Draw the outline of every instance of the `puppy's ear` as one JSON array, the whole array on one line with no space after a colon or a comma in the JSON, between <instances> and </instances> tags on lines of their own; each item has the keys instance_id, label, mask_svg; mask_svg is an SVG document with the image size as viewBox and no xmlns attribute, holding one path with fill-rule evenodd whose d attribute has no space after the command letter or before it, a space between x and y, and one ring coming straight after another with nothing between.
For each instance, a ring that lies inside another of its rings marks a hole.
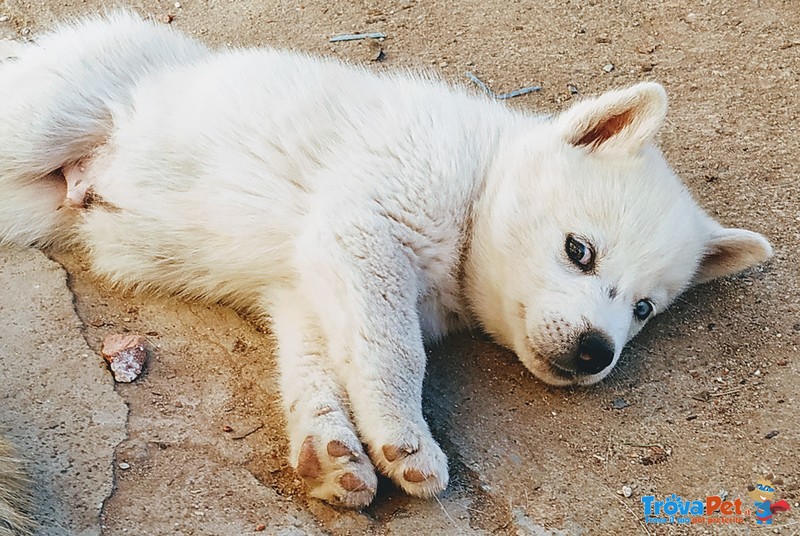
<instances>
[{"instance_id":1,"label":"puppy's ear","mask_svg":"<svg viewBox=\"0 0 800 536\"><path fill-rule=\"evenodd\" d=\"M558 116L556 120L561 134L568 143L577 147L581 147L592 153L617 152L632 154L639 152L651 141L662 125L667 111L667 97L664 88L656 83L641 83L625 89L610 91L598 97L587 99L576 104Z\"/></svg>"},{"instance_id":2,"label":"puppy's ear","mask_svg":"<svg viewBox=\"0 0 800 536\"><path fill-rule=\"evenodd\" d=\"M700 284L721 277L736 273L766 260L772 256L772 248L767 240L761 234L741 229L720 227L713 232L706 245L704 255L701 261L693 283Z\"/></svg>"}]
</instances>

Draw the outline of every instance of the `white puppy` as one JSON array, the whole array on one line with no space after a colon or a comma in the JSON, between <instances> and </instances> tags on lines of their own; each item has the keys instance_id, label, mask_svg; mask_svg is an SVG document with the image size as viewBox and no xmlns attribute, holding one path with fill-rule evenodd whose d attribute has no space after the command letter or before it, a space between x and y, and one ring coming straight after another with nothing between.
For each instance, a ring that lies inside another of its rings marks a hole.
<instances>
[{"instance_id":1,"label":"white puppy","mask_svg":"<svg viewBox=\"0 0 800 536\"><path fill-rule=\"evenodd\" d=\"M649 82L581 101L557 117L532 116L421 75L381 75L337 62L269 49L210 51L199 42L125 14L63 28L20 51L0 69L0 240L28 244L64 243L84 248L97 272L118 283L227 303L271 318L279 343L281 382L293 463L315 497L356 507L370 503L376 488L375 466L410 494L427 497L447 487L447 460L422 417L421 396L426 357L423 342L463 327L479 326L515 352L536 376L553 384L591 384L609 374L626 342L690 285L740 271L771 256L770 246L762 236L745 230L723 228L698 207L651 143L667 112L663 87Z\"/></svg>"}]
</instances>

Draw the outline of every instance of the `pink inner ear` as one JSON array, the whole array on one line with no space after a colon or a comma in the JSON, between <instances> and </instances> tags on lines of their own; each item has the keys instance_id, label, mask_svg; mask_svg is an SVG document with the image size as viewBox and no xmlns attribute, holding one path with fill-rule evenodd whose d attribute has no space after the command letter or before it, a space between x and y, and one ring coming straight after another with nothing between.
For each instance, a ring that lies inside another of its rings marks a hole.
<instances>
[{"instance_id":1,"label":"pink inner ear","mask_svg":"<svg viewBox=\"0 0 800 536\"><path fill-rule=\"evenodd\" d=\"M620 114L611 116L606 118L585 133L576 141L572 143L577 146L589 146L592 150L606 141L616 135L632 122L634 117L634 113L633 109L629 109Z\"/></svg>"}]
</instances>

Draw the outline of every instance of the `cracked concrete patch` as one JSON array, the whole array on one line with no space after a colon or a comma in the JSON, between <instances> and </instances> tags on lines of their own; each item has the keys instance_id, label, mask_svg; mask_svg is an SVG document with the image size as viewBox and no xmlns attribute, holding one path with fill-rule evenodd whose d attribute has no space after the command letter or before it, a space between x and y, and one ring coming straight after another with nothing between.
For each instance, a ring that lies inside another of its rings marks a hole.
<instances>
[{"instance_id":1,"label":"cracked concrete patch","mask_svg":"<svg viewBox=\"0 0 800 536\"><path fill-rule=\"evenodd\" d=\"M125 403L114 391L113 383L102 361L87 345L81 333L82 325L73 307L73 297L67 287L65 271L39 251L7 247L0 256L0 279L4 284L3 299L0 303L0 405L0 431L13 443L28 462L35 489L36 518L40 525L40 534L62 535L66 533L85 535L100 534L100 508L113 489L113 452L117 444L124 439L127 411Z\"/></svg>"}]
</instances>

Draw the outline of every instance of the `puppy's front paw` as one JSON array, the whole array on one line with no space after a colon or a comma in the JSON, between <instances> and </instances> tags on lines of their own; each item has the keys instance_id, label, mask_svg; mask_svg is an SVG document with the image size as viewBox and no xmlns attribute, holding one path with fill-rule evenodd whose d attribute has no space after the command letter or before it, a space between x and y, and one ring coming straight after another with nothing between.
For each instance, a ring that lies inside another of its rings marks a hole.
<instances>
[{"instance_id":1,"label":"puppy's front paw","mask_svg":"<svg viewBox=\"0 0 800 536\"><path fill-rule=\"evenodd\" d=\"M368 505L374 497L377 485L377 479L372 464L353 434L347 434L340 439L309 435L303 440L295 465L298 475L304 479L310 490L309 494L332 504L355 508L360 508Z\"/></svg>"},{"instance_id":2,"label":"puppy's front paw","mask_svg":"<svg viewBox=\"0 0 800 536\"><path fill-rule=\"evenodd\" d=\"M442 491L447 487L449 478L447 458L439 446L433 438L428 435L423 437L406 438L402 441L389 442L382 445L378 448L371 447L371 457L381 471L388 476L407 493L415 496L428 498Z\"/></svg>"}]
</instances>

